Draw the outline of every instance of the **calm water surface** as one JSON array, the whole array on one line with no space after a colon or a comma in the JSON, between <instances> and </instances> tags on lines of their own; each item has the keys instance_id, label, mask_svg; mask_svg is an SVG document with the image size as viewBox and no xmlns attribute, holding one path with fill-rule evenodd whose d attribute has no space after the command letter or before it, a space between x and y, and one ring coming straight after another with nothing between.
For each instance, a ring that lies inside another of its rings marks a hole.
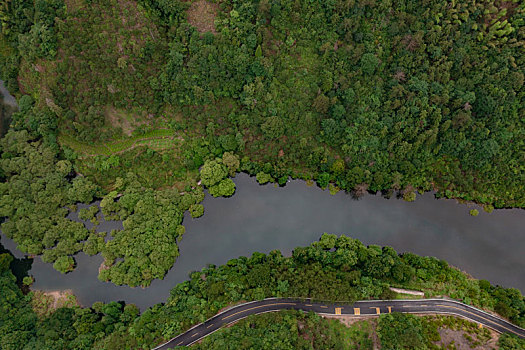
<instances>
[{"instance_id":1,"label":"calm water surface","mask_svg":"<svg viewBox=\"0 0 525 350\"><path fill-rule=\"evenodd\" d=\"M3 99L3 103L13 107L17 107L17 103L15 97L12 96L6 88L5 89L4 83L1 79L0 82L0 99Z\"/></svg>"},{"instance_id":2,"label":"calm water surface","mask_svg":"<svg viewBox=\"0 0 525 350\"><path fill-rule=\"evenodd\" d=\"M199 270L209 264L219 265L239 256L247 256L256 251L267 253L276 248L289 255L294 247L308 245L319 238L323 232L346 234L368 244L390 245L400 252L409 252L444 259L477 278L489 280L493 283L525 290L525 210L513 209L497 210L489 214L481 211L478 217L469 216L470 207L451 200L436 200L431 193L418 196L417 200L411 203L396 199L385 199L379 196L368 195L357 201L342 192L334 196L316 187L307 187L303 181L292 181L283 188L276 188L272 185L259 186L254 179L240 173L235 179L237 190L233 198L213 198L207 195L204 201L205 215L198 219L185 218L186 233L180 244L180 257L163 281L155 280L147 289L124 287L98 281L97 276L102 256L89 257L82 253L76 256L78 267L72 273L62 275L36 257L31 272L36 280L33 288L47 290L72 289L83 305L90 305L96 301L123 300L137 305L143 309L157 303L165 301L174 285L187 279L190 272ZM98 229L108 230L122 227L120 222L105 222ZM13 242L3 237L2 243L16 255Z\"/></svg>"}]
</instances>

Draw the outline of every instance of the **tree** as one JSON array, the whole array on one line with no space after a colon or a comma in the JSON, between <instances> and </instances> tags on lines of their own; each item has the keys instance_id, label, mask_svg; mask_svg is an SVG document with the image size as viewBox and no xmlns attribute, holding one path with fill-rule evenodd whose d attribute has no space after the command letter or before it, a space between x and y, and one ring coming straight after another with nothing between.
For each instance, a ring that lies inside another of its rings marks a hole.
<instances>
[{"instance_id":1,"label":"tree","mask_svg":"<svg viewBox=\"0 0 525 350\"><path fill-rule=\"evenodd\" d=\"M375 71L377 67L379 64L379 59L374 54L370 53L365 53L362 57L360 62L361 64L361 68L364 74L368 75L372 75Z\"/></svg>"},{"instance_id":2,"label":"tree","mask_svg":"<svg viewBox=\"0 0 525 350\"><path fill-rule=\"evenodd\" d=\"M258 172L256 175L256 179L259 184L265 184L274 180L273 179L269 174L262 172Z\"/></svg>"},{"instance_id":3,"label":"tree","mask_svg":"<svg viewBox=\"0 0 525 350\"><path fill-rule=\"evenodd\" d=\"M10 254L6 253L2 253L1 255L0 253L0 273L4 271L10 270L9 269L10 265L13 260L13 258Z\"/></svg>"},{"instance_id":4,"label":"tree","mask_svg":"<svg viewBox=\"0 0 525 350\"><path fill-rule=\"evenodd\" d=\"M218 183L225 178L228 174L227 168L217 160L207 160L202 167L200 171L200 175L202 184L209 188L210 187Z\"/></svg>"},{"instance_id":5,"label":"tree","mask_svg":"<svg viewBox=\"0 0 525 350\"><path fill-rule=\"evenodd\" d=\"M255 57L257 58L261 58L262 56L262 50L260 45L258 45L255 52Z\"/></svg>"},{"instance_id":6,"label":"tree","mask_svg":"<svg viewBox=\"0 0 525 350\"><path fill-rule=\"evenodd\" d=\"M261 128L265 136L269 139L276 139L280 137L284 134L285 126L283 122L279 117L275 116L271 116L271 117L266 118L265 122L261 125Z\"/></svg>"},{"instance_id":7,"label":"tree","mask_svg":"<svg viewBox=\"0 0 525 350\"><path fill-rule=\"evenodd\" d=\"M408 202L412 202L415 201L416 197L416 193L413 191L405 191L403 194L403 199Z\"/></svg>"},{"instance_id":8,"label":"tree","mask_svg":"<svg viewBox=\"0 0 525 350\"><path fill-rule=\"evenodd\" d=\"M330 179L330 174L325 172L324 172L320 174L319 174L316 181L317 181L318 186L324 189L325 188L328 186Z\"/></svg>"},{"instance_id":9,"label":"tree","mask_svg":"<svg viewBox=\"0 0 525 350\"><path fill-rule=\"evenodd\" d=\"M517 350L524 349L525 347L525 340L521 339L517 336L513 334L508 333L504 333L499 337L498 342L499 349L504 350Z\"/></svg>"},{"instance_id":10,"label":"tree","mask_svg":"<svg viewBox=\"0 0 525 350\"><path fill-rule=\"evenodd\" d=\"M61 256L54 262L53 267L54 268L58 271L64 274L73 271L75 263L74 259L72 257L68 256Z\"/></svg>"},{"instance_id":11,"label":"tree","mask_svg":"<svg viewBox=\"0 0 525 350\"><path fill-rule=\"evenodd\" d=\"M412 315L399 313L393 313L391 314L385 314L380 316L377 330L382 348L394 350L411 349L419 349L423 348L423 327L420 319Z\"/></svg>"},{"instance_id":12,"label":"tree","mask_svg":"<svg viewBox=\"0 0 525 350\"><path fill-rule=\"evenodd\" d=\"M32 276L25 276L22 281L24 285L29 286L33 284L34 280Z\"/></svg>"},{"instance_id":13,"label":"tree","mask_svg":"<svg viewBox=\"0 0 525 350\"><path fill-rule=\"evenodd\" d=\"M228 179L224 179L217 184L212 186L208 189L210 194L214 197L228 197L234 194L236 188L235 184L231 179L227 178Z\"/></svg>"},{"instance_id":14,"label":"tree","mask_svg":"<svg viewBox=\"0 0 525 350\"><path fill-rule=\"evenodd\" d=\"M201 204L194 204L190 206L189 210L192 217L192 218L196 218L201 217L204 213L204 206Z\"/></svg>"},{"instance_id":15,"label":"tree","mask_svg":"<svg viewBox=\"0 0 525 350\"><path fill-rule=\"evenodd\" d=\"M239 158L238 156L234 154L229 152L225 152L223 155L222 160L223 164L228 168L229 176L233 177L239 168L240 164Z\"/></svg>"},{"instance_id":16,"label":"tree","mask_svg":"<svg viewBox=\"0 0 525 350\"><path fill-rule=\"evenodd\" d=\"M330 105L330 99L326 96L324 94L321 94L317 95L313 102L313 106L315 110L319 113L324 115L328 112Z\"/></svg>"}]
</instances>

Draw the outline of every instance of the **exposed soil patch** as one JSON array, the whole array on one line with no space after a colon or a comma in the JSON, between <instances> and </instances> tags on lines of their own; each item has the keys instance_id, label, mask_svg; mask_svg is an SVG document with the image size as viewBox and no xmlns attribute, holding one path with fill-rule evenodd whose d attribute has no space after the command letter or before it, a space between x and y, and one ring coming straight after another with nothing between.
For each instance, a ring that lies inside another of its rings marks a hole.
<instances>
[{"instance_id":1,"label":"exposed soil patch","mask_svg":"<svg viewBox=\"0 0 525 350\"><path fill-rule=\"evenodd\" d=\"M375 318L367 317L360 317L341 315L322 315L322 317L329 319L336 319L338 320L346 326L349 327L354 324L361 321L373 321L374 319Z\"/></svg>"},{"instance_id":2,"label":"exposed soil patch","mask_svg":"<svg viewBox=\"0 0 525 350\"><path fill-rule=\"evenodd\" d=\"M350 327L355 324L359 322L368 322L370 326L370 336L373 345L373 349L381 349L380 342L376 329L378 322L378 318L376 317L370 318L372 317L360 317L341 315L323 315L322 317L329 319L337 319L347 327Z\"/></svg>"},{"instance_id":3,"label":"exposed soil patch","mask_svg":"<svg viewBox=\"0 0 525 350\"><path fill-rule=\"evenodd\" d=\"M104 260L100 265L98 271L100 275L100 273L101 271L110 269L110 266L106 265Z\"/></svg>"},{"instance_id":4,"label":"exposed soil patch","mask_svg":"<svg viewBox=\"0 0 525 350\"><path fill-rule=\"evenodd\" d=\"M200 0L192 3L190 7L187 11L189 23L202 33L206 32L210 32L216 35L216 31L214 21L218 11L218 5L204 0Z\"/></svg>"},{"instance_id":5,"label":"exposed soil patch","mask_svg":"<svg viewBox=\"0 0 525 350\"><path fill-rule=\"evenodd\" d=\"M33 291L32 305L34 310L40 317L44 317L48 316L53 313L57 309L63 307L71 307L77 305L79 305L77 300L71 290L47 291L37 291Z\"/></svg>"},{"instance_id":6,"label":"exposed soil patch","mask_svg":"<svg viewBox=\"0 0 525 350\"><path fill-rule=\"evenodd\" d=\"M424 292L413 290L409 290L405 289L397 288L390 287L389 289L397 293L402 294L406 294L411 295L424 297Z\"/></svg>"},{"instance_id":7,"label":"exposed soil patch","mask_svg":"<svg viewBox=\"0 0 525 350\"><path fill-rule=\"evenodd\" d=\"M131 123L126 117L125 113L120 112L113 107L108 107L105 112L107 120L111 123L112 126L116 128L121 128L124 134L130 137L135 128Z\"/></svg>"},{"instance_id":8,"label":"exposed soil patch","mask_svg":"<svg viewBox=\"0 0 525 350\"><path fill-rule=\"evenodd\" d=\"M441 337L441 341L437 342L436 345L440 345L448 348L453 345L455 349L460 350L466 350L470 349L483 350L496 349L497 347L498 336L495 332L491 331L492 336L488 341L479 339L475 334L469 334L463 331L459 330L454 330L447 328L440 328L439 333Z\"/></svg>"}]
</instances>

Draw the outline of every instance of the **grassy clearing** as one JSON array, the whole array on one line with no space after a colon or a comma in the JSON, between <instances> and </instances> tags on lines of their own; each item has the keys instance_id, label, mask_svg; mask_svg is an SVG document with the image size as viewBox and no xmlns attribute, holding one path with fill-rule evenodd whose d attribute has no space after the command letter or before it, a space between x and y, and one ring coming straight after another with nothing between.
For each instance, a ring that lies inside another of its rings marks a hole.
<instances>
[{"instance_id":1,"label":"grassy clearing","mask_svg":"<svg viewBox=\"0 0 525 350\"><path fill-rule=\"evenodd\" d=\"M59 135L59 142L75 151L80 157L87 157L101 155L108 156L124 152L130 150L134 147L139 146L149 146L156 150L160 150L170 148L178 144L173 131L168 129L159 129L149 131L141 135L133 136L125 139L104 143L92 145L86 143L78 142L75 138L68 135Z\"/></svg>"},{"instance_id":2,"label":"grassy clearing","mask_svg":"<svg viewBox=\"0 0 525 350\"><path fill-rule=\"evenodd\" d=\"M33 309L39 317L43 318L51 315L56 309L64 307L73 307L79 304L74 294L70 290L46 292L37 290L32 292L32 298L31 300Z\"/></svg>"},{"instance_id":3,"label":"grassy clearing","mask_svg":"<svg viewBox=\"0 0 525 350\"><path fill-rule=\"evenodd\" d=\"M400 300L407 299L422 299L423 297L424 296L413 295L401 293L396 293L395 298L396 299L402 299Z\"/></svg>"},{"instance_id":4,"label":"grassy clearing","mask_svg":"<svg viewBox=\"0 0 525 350\"><path fill-rule=\"evenodd\" d=\"M203 0L198 0L200 1L193 2L187 12L188 14L188 20L191 25L195 27L198 31L202 33L207 32L211 32L216 35L216 31L214 22L217 15L218 9L218 5L214 3Z\"/></svg>"}]
</instances>

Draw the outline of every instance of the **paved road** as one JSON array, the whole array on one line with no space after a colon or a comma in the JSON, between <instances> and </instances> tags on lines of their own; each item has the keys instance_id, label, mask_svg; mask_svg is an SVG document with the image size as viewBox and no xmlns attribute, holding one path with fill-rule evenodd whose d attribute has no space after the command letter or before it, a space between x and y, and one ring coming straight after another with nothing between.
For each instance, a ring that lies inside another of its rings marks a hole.
<instances>
[{"instance_id":1,"label":"paved road","mask_svg":"<svg viewBox=\"0 0 525 350\"><path fill-rule=\"evenodd\" d=\"M324 315L376 316L380 314L395 312L423 314L449 314L462 317L501 333L506 332L515 334L525 339L525 330L503 319L457 301L446 299L389 300L381 300L359 301L351 305L310 302L306 300L279 298L271 298L259 301L249 302L232 307L214 316L203 323L195 326L186 332L155 348L154 350L161 350L170 349L176 346L190 345L216 331L222 327L251 315L288 309L311 311Z\"/></svg>"}]
</instances>

